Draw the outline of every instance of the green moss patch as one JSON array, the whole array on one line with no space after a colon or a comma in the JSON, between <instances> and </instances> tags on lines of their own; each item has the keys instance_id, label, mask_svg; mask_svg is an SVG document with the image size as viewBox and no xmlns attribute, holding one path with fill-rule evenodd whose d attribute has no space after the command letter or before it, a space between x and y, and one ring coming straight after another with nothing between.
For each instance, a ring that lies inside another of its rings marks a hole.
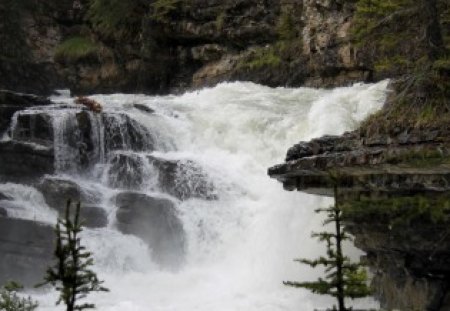
<instances>
[{"instance_id":1,"label":"green moss patch","mask_svg":"<svg viewBox=\"0 0 450 311\"><path fill-rule=\"evenodd\" d=\"M55 58L57 61L70 62L74 62L83 59L94 57L98 54L100 47L97 43L93 42L91 39L83 37L73 37L62 42L57 48L55 54Z\"/></svg>"},{"instance_id":2,"label":"green moss patch","mask_svg":"<svg viewBox=\"0 0 450 311\"><path fill-rule=\"evenodd\" d=\"M279 66L282 60L279 53L275 47L271 46L272 47L263 47L255 49L252 54L248 57L244 59L239 62L238 67L242 69L257 70L266 67L274 67Z\"/></svg>"}]
</instances>

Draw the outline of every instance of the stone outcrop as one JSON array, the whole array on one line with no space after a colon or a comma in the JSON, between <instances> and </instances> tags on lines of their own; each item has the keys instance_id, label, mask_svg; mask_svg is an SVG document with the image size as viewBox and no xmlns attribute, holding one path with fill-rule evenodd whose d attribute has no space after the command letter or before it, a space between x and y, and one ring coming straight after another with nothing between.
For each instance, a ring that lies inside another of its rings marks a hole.
<instances>
[{"instance_id":1,"label":"stone outcrop","mask_svg":"<svg viewBox=\"0 0 450 311\"><path fill-rule=\"evenodd\" d=\"M28 220L8 218L0 215L0 252L1 256L0 265L0 284L4 284L9 281L13 280L19 282L25 286L32 287L42 282L47 268L52 260L54 237L54 227Z\"/></svg>"},{"instance_id":2,"label":"stone outcrop","mask_svg":"<svg viewBox=\"0 0 450 311\"><path fill-rule=\"evenodd\" d=\"M45 98L33 95L11 92L13 91L0 90L0 135L7 130L11 121L12 116L18 111L31 107L36 106L43 106L51 104L51 102Z\"/></svg>"},{"instance_id":3,"label":"stone outcrop","mask_svg":"<svg viewBox=\"0 0 450 311\"><path fill-rule=\"evenodd\" d=\"M37 189L42 193L47 204L52 208L58 211L59 217L64 217L67 203L67 200L71 200L71 202L76 203L80 202L81 206L81 210L80 214L85 226L90 228L107 227L108 219L105 209L95 204L100 204L101 199L101 195L91 190L81 188L76 182L62 178L44 177L37 186Z\"/></svg>"},{"instance_id":4,"label":"stone outcrop","mask_svg":"<svg viewBox=\"0 0 450 311\"><path fill-rule=\"evenodd\" d=\"M447 229L450 222L448 203L450 188L450 165L449 150L450 144L448 126L404 127L392 126L390 131L376 131L369 133L366 129L345 134L341 136L327 136L307 142L301 142L289 149L285 163L270 168L268 172L270 176L281 181L287 190L298 190L317 194L332 195L334 183L338 184L338 202L342 206L347 228L355 237L355 245L366 253L365 259L374 274L372 283L383 308L403 310L448 310L450 306L450 272L448 268L450 263L450 236Z\"/></svg>"},{"instance_id":5,"label":"stone outcrop","mask_svg":"<svg viewBox=\"0 0 450 311\"><path fill-rule=\"evenodd\" d=\"M221 81L240 80L252 81L272 86L333 86L371 79L371 70L365 63L363 55L351 42L350 35L354 5L353 1L333 0L320 1L304 0L283 1L265 0L193 0L177 3L159 15L149 6L140 10L138 25L123 37L118 29L114 35L105 34L94 27L87 19L88 2L84 0L51 0L42 8L43 4L37 3L19 9L15 6L0 5L0 15L13 21L0 29L1 41L7 43L0 52L0 56L8 60L0 65L0 87L40 93L47 93L56 87L68 87L76 93L138 92L159 93L213 85ZM71 44L81 44L88 52L73 55L63 49ZM8 31L9 27L14 27L20 31ZM21 53L13 54L14 49Z\"/></svg>"},{"instance_id":6,"label":"stone outcrop","mask_svg":"<svg viewBox=\"0 0 450 311\"><path fill-rule=\"evenodd\" d=\"M211 199L217 199L215 188L213 183L201 167L193 161L189 160L169 160L151 155L146 155L131 153L124 153L116 152L109 160L110 165L108 171L108 181L110 186L116 188L131 189L142 189L148 187L153 187L180 200L186 200L192 198ZM146 185L150 181L154 181L153 185Z\"/></svg>"},{"instance_id":7,"label":"stone outcrop","mask_svg":"<svg viewBox=\"0 0 450 311\"><path fill-rule=\"evenodd\" d=\"M215 188L213 183L200 166L191 160L168 160L152 156L149 156L148 159L151 165L153 165L158 171L159 187L165 192L181 200L185 200L191 198L216 199Z\"/></svg>"},{"instance_id":8,"label":"stone outcrop","mask_svg":"<svg viewBox=\"0 0 450 311\"><path fill-rule=\"evenodd\" d=\"M7 141L3 142L0 142L0 179L8 177L8 180L13 181L21 181L25 182L36 179L46 174L52 174L54 171L54 161L53 148L40 146L28 143L24 143L13 141Z\"/></svg>"},{"instance_id":9,"label":"stone outcrop","mask_svg":"<svg viewBox=\"0 0 450 311\"><path fill-rule=\"evenodd\" d=\"M115 197L117 208L117 227L121 232L138 236L148 244L151 250L153 259L161 265L169 267L175 267L183 262L184 254L184 230L178 216L173 202L164 198L151 197L142 193L134 192L122 192Z\"/></svg>"}]
</instances>

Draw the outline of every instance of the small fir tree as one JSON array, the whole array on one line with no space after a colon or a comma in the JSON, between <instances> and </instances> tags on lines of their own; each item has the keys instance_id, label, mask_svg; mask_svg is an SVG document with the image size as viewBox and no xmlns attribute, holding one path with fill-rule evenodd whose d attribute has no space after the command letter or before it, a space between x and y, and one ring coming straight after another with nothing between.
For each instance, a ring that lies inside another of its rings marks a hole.
<instances>
[{"instance_id":1,"label":"small fir tree","mask_svg":"<svg viewBox=\"0 0 450 311\"><path fill-rule=\"evenodd\" d=\"M15 282L8 282L0 291L0 310L7 311L34 311L38 306L37 302L33 301L30 297L26 298L20 297L17 293L24 287Z\"/></svg>"},{"instance_id":2,"label":"small fir tree","mask_svg":"<svg viewBox=\"0 0 450 311\"><path fill-rule=\"evenodd\" d=\"M75 216L71 217L71 203L69 199L66 207L66 211L64 219L58 219L55 230L56 234L56 245L54 255L57 261L55 265L47 270L44 283L39 285L52 284L60 293L59 299L56 304L65 303L67 311L90 309L94 309L96 305L87 303L78 304L79 300L85 298L89 293L97 291L107 291L109 290L102 286L103 281L99 281L95 272L90 269L93 264L92 254L86 250L85 246L81 246L79 234L83 230L83 226L80 220L80 203L76 204Z\"/></svg>"},{"instance_id":3,"label":"small fir tree","mask_svg":"<svg viewBox=\"0 0 450 311\"><path fill-rule=\"evenodd\" d=\"M324 295L329 295L335 297L338 302L338 309L334 305L333 310L346 311L351 309L345 307L345 298L361 298L369 296L371 292L367 284L367 274L361 263L352 263L349 257L344 256L342 248L343 241L352 240L350 236L342 225L342 212L337 202L337 186L334 186L335 201L335 205L329 208L315 210L319 213L326 213L328 218L324 221L324 225L334 223L335 227L334 232L327 232L313 233L312 236L319 239L320 242L326 242L327 246L326 257L322 256L315 260L303 259L294 260L312 267L321 266L325 266L325 278L320 278L316 281L308 282L295 282L289 281L283 282L285 285L300 288L305 288L317 294Z\"/></svg>"}]
</instances>

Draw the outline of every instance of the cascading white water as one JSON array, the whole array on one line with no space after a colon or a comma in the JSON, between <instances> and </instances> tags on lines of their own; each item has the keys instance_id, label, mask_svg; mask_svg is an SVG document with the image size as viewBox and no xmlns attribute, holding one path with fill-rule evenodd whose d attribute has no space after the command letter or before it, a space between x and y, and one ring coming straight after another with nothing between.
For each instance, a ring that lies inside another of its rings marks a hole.
<instances>
[{"instance_id":1,"label":"cascading white water","mask_svg":"<svg viewBox=\"0 0 450 311\"><path fill-rule=\"evenodd\" d=\"M165 269L152 262L151 255L143 242L135 237L122 234L115 230L113 216L107 229L86 230L83 242L94 252L97 272L112 292L91 295L89 299L102 311L195 311L257 311L304 310L330 306L333 301L327 298L314 296L307 291L283 287L283 280L312 280L321 273L293 262L296 257L314 257L323 251L322 246L310 238L310 232L320 227L321 220L312 211L319 206L330 204L330 200L295 192L285 192L281 185L265 175L269 166L283 161L287 148L297 142L326 134L338 134L356 127L359 122L382 106L386 93L387 81L372 85L357 85L333 90L270 88L248 83L225 83L212 88L177 96L153 97L138 95L125 95L93 96L109 113L120 112L141 124L151 133L155 151L150 153L163 159L192 161L199 165L213 183L216 199L191 198L177 203L177 208L186 236L185 263L175 271ZM102 205L112 206L111 197L118 191L109 187L105 175L107 167L105 150L99 150L99 165L87 176L76 176L77 181L89 188L98 187L104 195ZM132 151L140 165L147 165L140 190L160 195L156 180L149 181L153 167L145 160L150 151ZM63 310L54 306L56 293L35 293L42 310ZM104 128L97 126L95 140L102 147ZM155 114L142 112L134 107L136 103L155 109ZM197 171L184 170L177 174L197 174ZM57 100L71 103L73 99L57 97ZM363 306L374 304L369 301L362 301ZM109 207L108 212L113 215L114 207Z\"/></svg>"}]
</instances>

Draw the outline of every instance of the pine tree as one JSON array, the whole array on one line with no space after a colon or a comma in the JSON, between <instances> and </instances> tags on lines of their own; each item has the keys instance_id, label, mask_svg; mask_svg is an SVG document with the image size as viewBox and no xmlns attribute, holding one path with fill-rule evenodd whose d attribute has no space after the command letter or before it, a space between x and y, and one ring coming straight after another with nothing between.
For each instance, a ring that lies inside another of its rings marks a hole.
<instances>
[{"instance_id":1,"label":"pine tree","mask_svg":"<svg viewBox=\"0 0 450 311\"><path fill-rule=\"evenodd\" d=\"M329 295L335 297L338 302L338 308L333 307L333 310L345 311L349 310L345 305L345 298L362 298L370 295L371 291L367 285L367 274L361 263L352 263L349 257L343 255L342 243L347 240L351 240L350 236L346 231L342 224L342 212L337 202L337 186L334 187L335 201L335 205L329 208L321 209L317 209L316 212L327 214L327 218L323 225L334 223L335 227L334 232L325 232L313 233L312 237L318 238L320 242L325 242L327 246L326 257L322 256L315 260L305 259L296 259L295 261L308 265L312 267L321 266L325 266L325 278L320 278L316 281L308 282L295 282L289 281L283 282L285 285L300 288L305 288L317 294L324 295Z\"/></svg>"},{"instance_id":2,"label":"pine tree","mask_svg":"<svg viewBox=\"0 0 450 311\"><path fill-rule=\"evenodd\" d=\"M82 304L78 304L79 300L85 298L89 293L97 291L109 291L100 285L104 282L99 281L95 272L90 269L93 264L92 254L86 250L85 246L81 246L79 234L83 229L80 219L80 203L77 204L74 216L71 218L71 203L69 199L67 203L65 215L64 219L58 219L55 230L56 234L56 245L54 255L57 261L55 265L47 270L44 283L39 285L51 284L61 293L57 304L64 303L67 311L71 311L89 309L94 309L96 305L87 303Z\"/></svg>"},{"instance_id":3,"label":"pine tree","mask_svg":"<svg viewBox=\"0 0 450 311\"><path fill-rule=\"evenodd\" d=\"M449 85L448 76L450 71L448 27L446 21L449 17L448 0L357 0L353 26L355 39L360 45L365 46L365 50L374 53L369 57L374 60L375 71L382 76L400 76L402 80L398 90L409 104L415 104L423 106L429 103L436 103L441 104L449 95L448 91Z\"/></svg>"}]
</instances>

